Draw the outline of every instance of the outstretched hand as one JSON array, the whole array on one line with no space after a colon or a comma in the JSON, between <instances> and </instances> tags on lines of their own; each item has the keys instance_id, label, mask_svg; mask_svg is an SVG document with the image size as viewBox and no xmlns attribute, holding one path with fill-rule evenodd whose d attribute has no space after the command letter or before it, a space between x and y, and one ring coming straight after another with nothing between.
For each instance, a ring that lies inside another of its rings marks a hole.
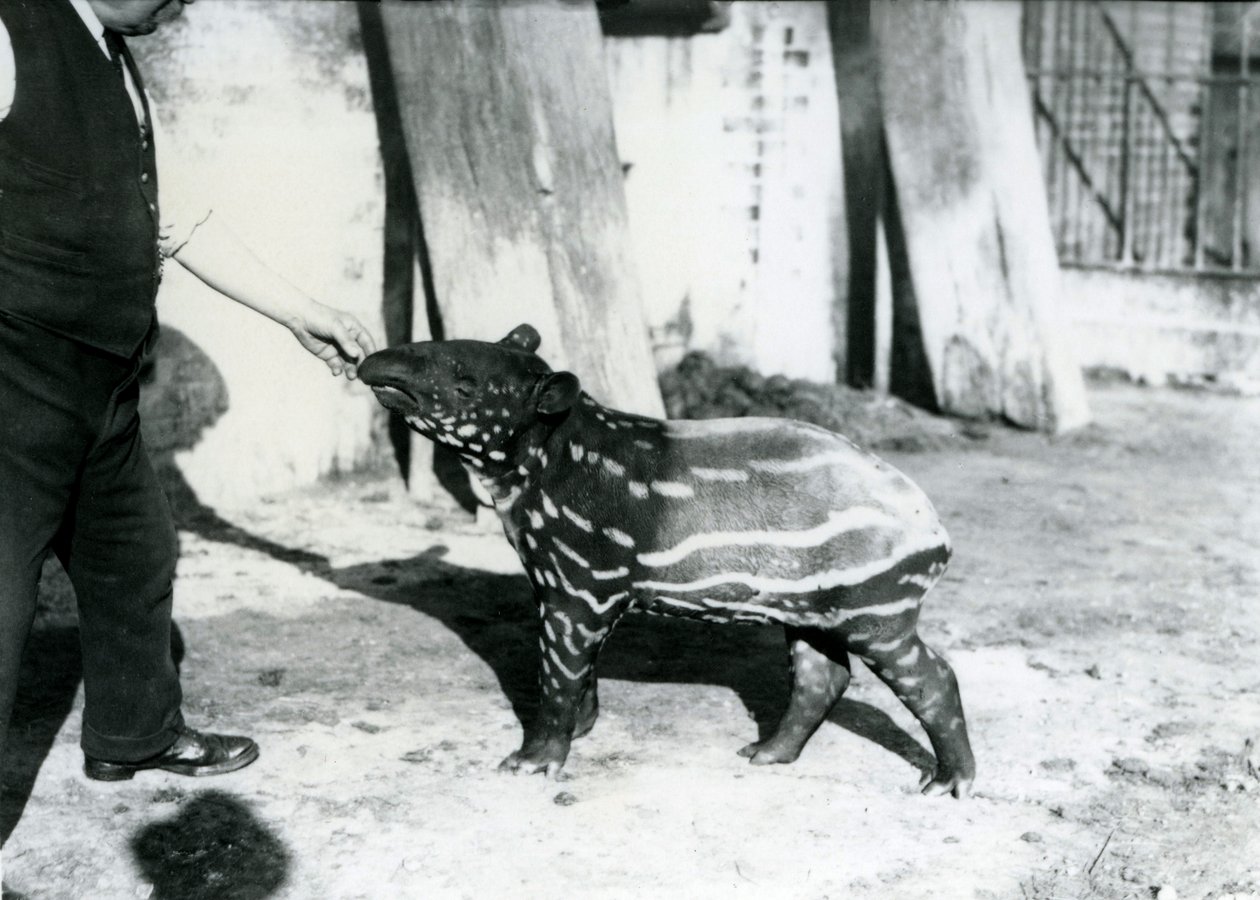
<instances>
[{"instance_id":1,"label":"outstretched hand","mask_svg":"<svg viewBox=\"0 0 1260 900\"><path fill-rule=\"evenodd\" d=\"M369 332L352 314L312 301L301 314L285 323L302 346L325 363L334 376L346 375L347 379L354 380L357 376L358 366L366 356L376 351L375 339Z\"/></svg>"}]
</instances>

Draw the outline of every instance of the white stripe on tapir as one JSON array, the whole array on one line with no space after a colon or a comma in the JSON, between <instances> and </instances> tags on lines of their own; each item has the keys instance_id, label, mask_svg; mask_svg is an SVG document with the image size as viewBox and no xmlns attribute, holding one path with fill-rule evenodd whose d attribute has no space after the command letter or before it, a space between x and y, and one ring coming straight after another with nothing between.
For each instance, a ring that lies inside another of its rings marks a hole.
<instances>
[{"instance_id":1,"label":"white stripe on tapir","mask_svg":"<svg viewBox=\"0 0 1260 900\"><path fill-rule=\"evenodd\" d=\"M856 507L839 512L830 512L826 522L808 530L798 531L773 531L765 530L730 532L710 532L691 535L671 549L638 554L638 562L655 567L670 565L697 551L708 548L736 545L741 546L763 545L800 548L819 546L834 537L848 532L878 527L901 528L904 523L882 511L867 507Z\"/></svg>"},{"instance_id":2,"label":"white stripe on tapir","mask_svg":"<svg viewBox=\"0 0 1260 900\"><path fill-rule=\"evenodd\" d=\"M869 616L884 617L892 617L917 608L922 601L922 597L913 597L878 605L837 610L827 615L828 623L832 625L837 625L847 620Z\"/></svg>"},{"instance_id":3,"label":"white stripe on tapir","mask_svg":"<svg viewBox=\"0 0 1260 900\"><path fill-rule=\"evenodd\" d=\"M658 595L652 599L658 602L698 611L702 611L707 608L699 604L661 595Z\"/></svg>"},{"instance_id":4,"label":"white stripe on tapir","mask_svg":"<svg viewBox=\"0 0 1260 900\"><path fill-rule=\"evenodd\" d=\"M911 554L940 546L939 539L932 535L924 535L915 540L905 540L887 557L849 568L824 570L796 579L765 577L743 572L726 572L684 583L648 580L634 583L634 588L664 591L699 591L730 584L743 584L755 590L771 593L805 593L837 587L855 585L886 571Z\"/></svg>"},{"instance_id":5,"label":"white stripe on tapir","mask_svg":"<svg viewBox=\"0 0 1260 900\"><path fill-rule=\"evenodd\" d=\"M549 554L562 588L569 595L583 601L597 614L602 614L610 609L625 596L624 592L611 596L602 605L597 598L589 591L575 588L567 578L559 565L558 561L553 554Z\"/></svg>"},{"instance_id":6,"label":"white stripe on tapir","mask_svg":"<svg viewBox=\"0 0 1260 900\"><path fill-rule=\"evenodd\" d=\"M763 472L780 474L801 472L807 470L835 464L841 464L853 461L854 455L852 449L844 449L825 452L794 459L772 459L752 460L747 464L752 468Z\"/></svg>"},{"instance_id":7,"label":"white stripe on tapir","mask_svg":"<svg viewBox=\"0 0 1260 900\"><path fill-rule=\"evenodd\" d=\"M744 482L749 480L750 475L746 470L738 469L721 469L701 467L691 467L691 473L699 479L705 481L728 482Z\"/></svg>"},{"instance_id":8,"label":"white stripe on tapir","mask_svg":"<svg viewBox=\"0 0 1260 900\"><path fill-rule=\"evenodd\" d=\"M685 424L675 421L666 421L664 431L671 439L702 439L740 434L748 434L771 430L782 430L785 426L784 420L764 418L734 418L732 419L698 420L685 421Z\"/></svg>"}]
</instances>

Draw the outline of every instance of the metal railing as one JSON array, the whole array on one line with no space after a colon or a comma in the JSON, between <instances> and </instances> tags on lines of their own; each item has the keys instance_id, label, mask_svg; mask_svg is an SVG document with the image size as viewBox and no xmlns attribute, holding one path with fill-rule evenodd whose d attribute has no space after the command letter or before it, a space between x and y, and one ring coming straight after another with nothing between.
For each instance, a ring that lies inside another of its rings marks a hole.
<instances>
[{"instance_id":1,"label":"metal railing","mask_svg":"<svg viewBox=\"0 0 1260 900\"><path fill-rule=\"evenodd\" d=\"M1221 74L1211 8L1194 4L1149 4L1134 15L1167 15L1167 28L1158 20L1125 32L1114 13L1126 3L1068 2L1025 2L1024 52L1053 225L1061 262L1068 265L1120 267L1156 271L1207 271L1254 275L1260 271L1260 82L1250 71L1249 13L1256 5L1229 4L1239 12L1238 72Z\"/></svg>"}]
</instances>

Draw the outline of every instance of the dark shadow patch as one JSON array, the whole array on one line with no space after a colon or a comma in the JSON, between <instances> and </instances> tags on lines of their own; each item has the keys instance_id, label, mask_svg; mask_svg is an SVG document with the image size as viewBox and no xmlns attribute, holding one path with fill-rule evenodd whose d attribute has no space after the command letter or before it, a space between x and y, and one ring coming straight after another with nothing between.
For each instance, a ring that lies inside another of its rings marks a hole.
<instances>
[{"instance_id":1,"label":"dark shadow patch","mask_svg":"<svg viewBox=\"0 0 1260 900\"><path fill-rule=\"evenodd\" d=\"M901 758L924 774L930 774L935 771L936 763L935 757L884 712L870 705L842 697L830 713L828 720L861 738L876 744Z\"/></svg>"},{"instance_id":2,"label":"dark shadow patch","mask_svg":"<svg viewBox=\"0 0 1260 900\"><path fill-rule=\"evenodd\" d=\"M0 781L0 843L7 841L25 809L41 766L71 710L81 677L78 625L70 624L35 629L29 637L21 666L15 703L3 756L4 767Z\"/></svg>"},{"instance_id":3,"label":"dark shadow patch","mask_svg":"<svg viewBox=\"0 0 1260 900\"><path fill-rule=\"evenodd\" d=\"M457 567L442 561L440 548L409 558L316 572L341 588L408 607L438 620L490 667L518 719L527 730L533 722L538 708L538 621L529 581L523 576L508 576ZM761 626L721 627L675 618L633 614L624 617L600 654L597 677L642 683L697 684L727 687L736 694L758 727L758 741L771 736L786 705L788 692L786 645L781 628ZM841 699L829 719L854 734L875 743L924 772L934 769L934 757L882 711L862 702ZM381 583L382 571L391 574L390 584Z\"/></svg>"},{"instance_id":4,"label":"dark shadow patch","mask_svg":"<svg viewBox=\"0 0 1260 900\"><path fill-rule=\"evenodd\" d=\"M292 864L291 852L279 838L242 800L224 791L210 789L184 802L175 816L143 826L130 840L130 846L143 877L154 885L153 900L260 900L274 895L286 883Z\"/></svg>"}]
</instances>

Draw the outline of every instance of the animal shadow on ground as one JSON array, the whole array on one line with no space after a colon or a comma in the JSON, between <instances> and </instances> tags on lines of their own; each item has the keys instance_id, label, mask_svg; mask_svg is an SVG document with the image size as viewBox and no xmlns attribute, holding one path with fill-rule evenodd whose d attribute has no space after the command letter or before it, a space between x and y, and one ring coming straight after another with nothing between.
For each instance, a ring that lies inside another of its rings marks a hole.
<instances>
[{"instance_id":1,"label":"animal shadow on ground","mask_svg":"<svg viewBox=\"0 0 1260 900\"><path fill-rule=\"evenodd\" d=\"M247 804L224 790L207 790L183 801L172 817L145 825L129 840L133 855L146 880L154 885L154 900L259 900L273 895L286 881L291 864L291 853L269 828L256 817Z\"/></svg>"},{"instance_id":2,"label":"animal shadow on ground","mask_svg":"<svg viewBox=\"0 0 1260 900\"><path fill-rule=\"evenodd\" d=\"M538 707L538 620L528 579L453 566L441 560L446 550L440 545L410 558L312 572L342 587L383 601L405 605L440 621L492 669L517 718L528 728ZM781 628L764 626L721 627L679 619L632 614L624 618L599 655L598 677L646 683L723 685L734 692L757 723L759 741L770 736L788 700L787 653ZM927 774L934 768L934 757L884 712L861 701L842 699L832 712L829 720L855 734L879 745Z\"/></svg>"}]
</instances>

